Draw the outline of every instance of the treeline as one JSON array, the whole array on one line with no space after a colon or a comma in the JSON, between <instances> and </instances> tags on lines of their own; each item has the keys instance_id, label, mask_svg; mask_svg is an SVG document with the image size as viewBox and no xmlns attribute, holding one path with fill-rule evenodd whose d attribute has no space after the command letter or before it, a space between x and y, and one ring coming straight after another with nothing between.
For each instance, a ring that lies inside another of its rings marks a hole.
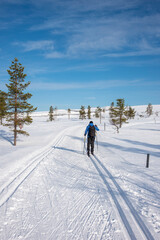
<instances>
[{"instance_id":1,"label":"treeline","mask_svg":"<svg viewBox=\"0 0 160 240\"><path fill-rule=\"evenodd\" d=\"M14 141L13 145L16 146L17 136L19 134L25 135L29 135L28 132L24 131L23 128L24 124L28 125L32 123L32 119L30 115L30 113L36 110L38 108L34 108L28 101L32 96L32 94L26 92L26 88L30 85L30 81L26 82L25 81L26 76L27 76L24 72L24 68L21 63L19 63L17 58L16 57L7 71L10 77L9 82L6 86L9 92L5 92L0 90L0 123L10 128L14 135ZM3 123L4 118L5 119L5 123Z\"/></svg>"},{"instance_id":2,"label":"treeline","mask_svg":"<svg viewBox=\"0 0 160 240\"><path fill-rule=\"evenodd\" d=\"M116 105L113 101L111 104L108 111L109 111L109 120L110 124L114 126L116 128L117 132L118 134L120 129L124 123L128 123L129 118L130 119L134 119L136 113L135 109L130 106L126 106L125 104L125 100L123 99L117 99L116 101ZM100 119L100 123L101 123L102 115L107 110L98 106L93 112L93 108L91 111L91 106L89 105L85 110L85 106L81 106L80 110L77 110L77 114L79 115L79 119L83 120L86 119L91 119L91 116ZM49 112L49 120L51 121L55 120L55 116L58 116L57 112L57 108L54 109L51 105ZM145 112L148 117L152 115L153 113L153 108L151 103L149 103L147 107ZM71 111L74 112L76 111L69 108L67 111L68 111L68 119L70 119ZM139 115L140 117L142 116L140 115Z\"/></svg>"},{"instance_id":3,"label":"treeline","mask_svg":"<svg viewBox=\"0 0 160 240\"><path fill-rule=\"evenodd\" d=\"M87 119L85 118L91 119L91 115L97 118L100 118L101 119L102 112L105 113L105 108L101 109L103 108L98 107L94 110L96 111L91 111L91 106L88 106L87 110L86 108L85 110L85 106L81 106L80 110L75 110L68 108L67 111L68 118L69 120L72 113L74 116L76 112L77 114L75 115L79 115L79 119ZM65 113L61 114L58 113L58 111L57 107L53 108L53 106L50 106L49 111L49 121L54 121L56 117L56 116L65 115L66 115Z\"/></svg>"}]
</instances>

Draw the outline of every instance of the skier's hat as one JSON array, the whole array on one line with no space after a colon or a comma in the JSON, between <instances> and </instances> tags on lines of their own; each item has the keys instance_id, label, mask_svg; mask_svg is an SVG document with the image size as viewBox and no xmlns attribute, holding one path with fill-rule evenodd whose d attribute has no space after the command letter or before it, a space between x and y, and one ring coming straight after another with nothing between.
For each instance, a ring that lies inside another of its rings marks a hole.
<instances>
[{"instance_id":1,"label":"skier's hat","mask_svg":"<svg viewBox=\"0 0 160 240\"><path fill-rule=\"evenodd\" d=\"M90 121L90 123L93 123L93 121Z\"/></svg>"}]
</instances>

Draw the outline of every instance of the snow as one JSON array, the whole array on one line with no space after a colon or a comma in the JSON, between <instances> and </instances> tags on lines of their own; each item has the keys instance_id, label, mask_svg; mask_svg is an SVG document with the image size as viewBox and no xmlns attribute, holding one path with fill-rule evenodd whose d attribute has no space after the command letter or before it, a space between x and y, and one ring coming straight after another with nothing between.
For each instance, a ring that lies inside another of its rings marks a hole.
<instances>
[{"instance_id":1,"label":"snow","mask_svg":"<svg viewBox=\"0 0 160 240\"><path fill-rule=\"evenodd\" d=\"M61 116L56 118L55 122L48 122L48 112L37 112L33 114L33 124L23 127L30 133L30 137L19 136L16 147L12 145L14 135L5 127L0 125L0 240L24 239L29 240L59 239L75 240L102 239L108 240L137 239L160 240L160 121L160 105L153 105L154 114L149 117L145 115L146 106L134 106L137 113L135 119L122 126L119 135L109 123L107 110L101 122L97 119L91 119L100 127L95 144L95 156L88 157L83 153L84 139L84 132L89 120L79 120L76 114L69 119L65 110L61 110ZM147 154L150 154L149 168L146 168ZM104 132L104 122L107 126Z\"/></svg>"}]
</instances>

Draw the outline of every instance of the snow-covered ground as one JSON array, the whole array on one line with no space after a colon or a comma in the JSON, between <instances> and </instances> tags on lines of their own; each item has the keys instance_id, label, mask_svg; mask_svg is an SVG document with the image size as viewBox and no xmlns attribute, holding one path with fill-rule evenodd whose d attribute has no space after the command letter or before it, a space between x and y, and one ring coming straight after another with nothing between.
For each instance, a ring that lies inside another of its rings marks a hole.
<instances>
[{"instance_id":1,"label":"snow-covered ground","mask_svg":"<svg viewBox=\"0 0 160 240\"><path fill-rule=\"evenodd\" d=\"M13 135L6 127L0 126L0 240L24 239L33 240L90 240L94 239L117 240L121 239L156 240L160 239L160 104L153 107L154 114L147 118L145 112L147 106L139 106L135 107L138 113L135 119L124 125L118 135L108 120L108 110L104 116L100 125L99 119L93 119L100 129L95 144L95 155L89 158L83 152L84 140L83 136L88 120L79 120L77 115L71 116L71 119L67 119L67 115L62 115L53 122L48 121L47 113L35 113L33 116L34 122L29 126L24 127L30 133L30 137L19 136L16 147L12 145ZM150 154L149 168L146 168L147 154ZM60 113L68 113L62 109ZM106 123L106 128L104 131L104 123ZM159 113L158 117L155 112Z\"/></svg>"}]
</instances>

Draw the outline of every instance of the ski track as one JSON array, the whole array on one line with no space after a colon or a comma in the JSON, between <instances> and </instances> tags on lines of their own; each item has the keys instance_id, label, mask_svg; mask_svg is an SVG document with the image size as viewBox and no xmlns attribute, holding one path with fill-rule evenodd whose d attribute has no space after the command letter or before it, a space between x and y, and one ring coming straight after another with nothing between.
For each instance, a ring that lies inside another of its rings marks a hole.
<instances>
[{"instance_id":1,"label":"ski track","mask_svg":"<svg viewBox=\"0 0 160 240\"><path fill-rule=\"evenodd\" d=\"M68 129L73 128L75 128L75 125L74 127L70 127L65 130L62 131L55 140L52 147L50 147L46 150L42 152L32 159L31 163L29 164L17 174L10 180L0 188L0 207L9 200L9 199L25 180L37 167L48 155L53 153L53 149L55 149L59 146L60 142L62 142L65 136L64 133L68 131Z\"/></svg>"},{"instance_id":2,"label":"ski track","mask_svg":"<svg viewBox=\"0 0 160 240\"><path fill-rule=\"evenodd\" d=\"M9 200L9 199L19 187L27 178L36 168L41 162L42 161L47 157L47 155L53 152L53 149L49 149L35 157L30 164L16 175L13 178L13 179L6 184L3 185L0 189L0 207ZM58 146L59 143L63 140L64 136L63 136L58 139L59 140L55 143L54 147Z\"/></svg>"},{"instance_id":3,"label":"ski track","mask_svg":"<svg viewBox=\"0 0 160 240\"><path fill-rule=\"evenodd\" d=\"M146 175L146 177L150 179L151 183L153 181L155 182L155 186L154 190L152 185L149 192L148 190L148 186L147 184L145 188L145 183L143 178L141 184L137 189L135 175L133 180L131 176L131 179L129 180L130 176L129 175L133 173L134 173L136 165L133 164L134 168L131 170L127 169L127 176L123 169L119 170L114 168L114 167L109 164L107 170L114 175L114 179L118 178L119 186L123 184L123 191L124 189L128 196L130 194L131 199L134 203L137 202L137 203L134 208L138 210L137 212L140 212L143 218L144 216L147 220L150 226L151 223L153 227L155 231L155 232L160 233L160 219L156 208L159 208L159 198L160 196L158 192L159 186L160 188L159 180L160 179L155 176L151 175L152 176ZM114 151L109 148L107 148L106 155L100 154L102 158L102 159L106 159L107 152L113 156L116 159L122 160L123 163L131 164L130 163L124 156L123 157L121 152L120 154L118 149L118 151ZM105 136L104 132L100 132L99 135L101 140L105 141L104 140L106 136ZM139 170L141 175L143 171L144 176L142 175L145 179L145 174L143 169ZM155 196L151 197L150 192L150 191L154 194L156 194L156 199ZM107 138L105 142L108 142L108 138L113 139L107 135ZM160 238L156 238L156 234L153 238L158 239ZM146 191L145 191L141 189L145 189L146 187ZM149 202L148 200L148 196L150 200ZM132 197L135 196L135 198ZM131 208L133 211L132 207Z\"/></svg>"},{"instance_id":4,"label":"ski track","mask_svg":"<svg viewBox=\"0 0 160 240\"><path fill-rule=\"evenodd\" d=\"M90 158L83 154L83 138L72 138L75 134L75 129L79 134L83 128L75 126L60 134L54 143L54 145L35 157L30 164L21 171L10 181L0 189L0 208L4 213L5 218L3 224L3 228L0 228L0 239L5 240L21 239L30 240L45 240L77 240L120 240L124 239L139 240L152 240L156 239L152 235L134 207L124 191L106 166L103 164L98 155ZM11 229L9 225L7 217L11 218L12 214L16 215L20 214L21 226L17 227L17 222L10 221ZM73 149L70 149L67 144L68 141L73 141ZM22 205L26 195L28 202L24 205ZM74 153L74 160L69 158ZM15 208L20 205L16 214ZM61 155L65 151L64 159ZM16 194L22 197L17 199ZM82 151L77 150L81 147ZM80 166L83 159L84 163ZM70 135L66 135L69 131Z\"/></svg>"},{"instance_id":5,"label":"ski track","mask_svg":"<svg viewBox=\"0 0 160 240\"><path fill-rule=\"evenodd\" d=\"M153 236L152 235L143 221L138 214L122 189L115 179L114 179L112 175L97 157L95 156L96 157L91 157L91 160L98 172L102 179L104 183L107 187L109 191L123 223L130 237L130 239L143 239L154 240ZM105 176L100 169L100 166L108 176L108 180L107 181ZM134 229L132 230L131 222L133 221L134 218ZM135 236L135 235L139 230L140 233L138 237ZM127 207L128 208L127 215L124 211L124 208L126 212ZM118 194L115 194L114 191L116 192L118 189ZM99 166L97 164L98 162ZM118 197L115 196L118 195Z\"/></svg>"}]
</instances>

